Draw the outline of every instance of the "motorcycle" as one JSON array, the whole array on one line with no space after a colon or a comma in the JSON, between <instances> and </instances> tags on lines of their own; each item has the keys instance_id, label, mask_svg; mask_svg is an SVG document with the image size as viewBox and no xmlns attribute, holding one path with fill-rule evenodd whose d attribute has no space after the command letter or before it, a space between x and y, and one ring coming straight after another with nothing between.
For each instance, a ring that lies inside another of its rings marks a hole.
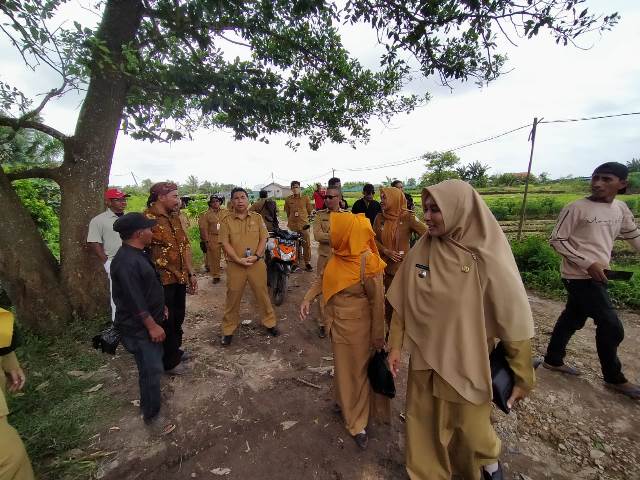
<instances>
[{"instance_id":1,"label":"motorcycle","mask_svg":"<svg viewBox=\"0 0 640 480\"><path fill-rule=\"evenodd\" d=\"M266 250L267 276L267 283L273 298L274 305L278 306L283 303L288 283L288 277L297 261L301 236L299 233L281 229L277 229L273 232L270 232L270 237L267 242Z\"/></svg>"}]
</instances>

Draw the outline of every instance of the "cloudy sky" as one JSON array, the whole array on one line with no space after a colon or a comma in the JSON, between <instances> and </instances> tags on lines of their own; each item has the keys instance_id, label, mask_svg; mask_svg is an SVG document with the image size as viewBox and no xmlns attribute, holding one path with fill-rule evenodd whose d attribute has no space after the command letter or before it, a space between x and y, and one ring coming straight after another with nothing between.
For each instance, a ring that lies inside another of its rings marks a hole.
<instances>
[{"instance_id":1,"label":"cloudy sky","mask_svg":"<svg viewBox=\"0 0 640 480\"><path fill-rule=\"evenodd\" d=\"M136 141L123 135L119 136L112 167L111 184L123 185L132 183L131 172L139 179L163 180L169 178L182 182L192 173L202 180L257 186L274 179L282 184L298 178L306 183L328 180L333 168L342 180L365 180L376 183L388 176L403 179L420 176L425 169L420 161L396 167L373 169L367 167L413 159L428 151L449 149L491 136L531 122L535 116L550 120L640 111L640 64L637 59L640 42L640 3L635 0L589 0L588 5L594 12L621 12L622 20L613 31L583 39L580 44L588 50L558 46L547 36L518 41L518 47L505 46L510 72L488 86L479 88L472 84L460 85L451 90L430 79L419 79L407 87L412 91L432 93L432 101L409 114L396 117L391 125L371 124L371 140L355 149L345 145L326 144L315 152L303 147L295 152L285 146L286 136L271 136L269 145L248 140L236 142L228 132L202 130L192 140L166 145ZM624 162L640 156L640 119L640 115L612 119L562 124L545 124L538 128L533 173L549 172L552 177L589 175L596 164L612 160ZM529 153L528 128L507 137L457 151L464 163L478 160L491 166L490 173L526 171ZM41 70L34 73L24 67L14 51L0 39L0 77L32 93L47 91L55 85L55 76ZM375 68L379 48L371 31L365 26L344 31L343 36L346 47L365 64ZM78 95L70 95L49 105L43 114L47 122L65 132L72 133L81 100ZM70 4L68 15L76 17L86 24L95 23L96 18L76 5Z\"/></svg>"}]
</instances>

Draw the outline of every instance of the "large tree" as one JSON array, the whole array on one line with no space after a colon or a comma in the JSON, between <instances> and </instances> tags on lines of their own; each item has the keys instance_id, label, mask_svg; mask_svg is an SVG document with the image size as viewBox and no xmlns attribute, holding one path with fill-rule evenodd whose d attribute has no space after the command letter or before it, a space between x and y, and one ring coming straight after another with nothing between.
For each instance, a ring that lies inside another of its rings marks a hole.
<instances>
[{"instance_id":1,"label":"large tree","mask_svg":"<svg viewBox=\"0 0 640 480\"><path fill-rule=\"evenodd\" d=\"M93 316L106 310L105 279L100 266L84 247L88 220L102 209L101 193L107 185L113 151L119 131L149 141L175 141L200 128L227 128L235 132L235 138L268 141L268 135L279 131L290 136L293 149L302 138L314 149L326 141L356 143L368 139L368 122L373 118L388 119L396 113L409 111L422 99L401 93L417 63L423 76L438 75L442 81L474 79L487 82L498 75L506 60L497 49L497 32L533 36L546 28L564 45L588 31L609 29L617 20L617 13L599 18L583 8L584 0L479 0L381 1L351 0L339 7L338 2L318 0L108 0L99 2L100 22L95 30L75 22L72 28L55 16L64 0L5 0L0 3L0 28L28 64L44 66L59 74L60 82L35 103L14 86L0 81L1 125L16 130L35 129L57 139L65 148L61 165L7 171L0 163L0 201L3 206L3 227L0 231L0 277L24 322L42 330L58 328L71 315ZM12 180L34 177L49 178L59 183L62 193L60 263L52 256L12 187ZM337 25L369 23L386 49L376 72L365 68L343 48ZM39 119L49 100L75 89L86 90L74 133L66 133ZM245 58L228 59L223 53L232 43L247 49Z\"/></svg>"}]
</instances>

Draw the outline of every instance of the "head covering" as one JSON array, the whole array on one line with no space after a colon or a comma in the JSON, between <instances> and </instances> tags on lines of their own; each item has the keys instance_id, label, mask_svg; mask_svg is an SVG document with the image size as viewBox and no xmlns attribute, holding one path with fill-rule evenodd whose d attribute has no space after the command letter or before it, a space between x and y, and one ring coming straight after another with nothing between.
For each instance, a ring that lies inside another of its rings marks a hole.
<instances>
[{"instance_id":1,"label":"head covering","mask_svg":"<svg viewBox=\"0 0 640 480\"><path fill-rule=\"evenodd\" d=\"M104 198L108 200L117 199L121 199L129 197L130 195L123 192L120 189L116 188L110 188L105 191Z\"/></svg>"},{"instance_id":2,"label":"head covering","mask_svg":"<svg viewBox=\"0 0 640 480\"><path fill-rule=\"evenodd\" d=\"M173 182L158 182L151 186L150 190L150 194L158 196L167 194L173 191L178 190L177 184Z\"/></svg>"},{"instance_id":3,"label":"head covering","mask_svg":"<svg viewBox=\"0 0 640 480\"><path fill-rule=\"evenodd\" d=\"M215 200L222 204L223 202L219 196L214 194L209 197L208 203L209 207L214 200Z\"/></svg>"},{"instance_id":4,"label":"head covering","mask_svg":"<svg viewBox=\"0 0 640 480\"><path fill-rule=\"evenodd\" d=\"M532 338L534 333L532 314L523 284L507 239L488 207L477 192L468 183L458 180L448 180L423 190L423 201L428 195L433 198L442 212L446 233L439 237L423 236L409 252L396 275L386 297L405 323L405 334L426 363L432 368L465 399L475 404L488 403L491 399L491 381L487 340L497 339L518 341ZM426 276L417 276L423 270L415 264L429 266Z\"/></svg>"},{"instance_id":5,"label":"head covering","mask_svg":"<svg viewBox=\"0 0 640 480\"><path fill-rule=\"evenodd\" d=\"M406 199L403 192L397 188L393 187L381 188L381 193L385 195L384 205L382 210L382 214L384 218L384 226L382 230L381 242L386 248L398 251L399 234L398 236L399 220L402 215L407 209Z\"/></svg>"},{"instance_id":6,"label":"head covering","mask_svg":"<svg viewBox=\"0 0 640 480\"><path fill-rule=\"evenodd\" d=\"M595 169L592 175L599 174L611 174L617 177L622 180L627 180L629 172L628 168L626 165L616 162L607 162L602 164ZM626 193L627 187L619 190L618 193L622 194Z\"/></svg>"},{"instance_id":7,"label":"head covering","mask_svg":"<svg viewBox=\"0 0 640 480\"><path fill-rule=\"evenodd\" d=\"M330 216L331 245L333 252L324 270L322 284L323 301L327 302L333 295L359 282L361 275L361 255L370 251L366 258L364 276L369 277L383 270L386 266L385 262L380 258L374 239L375 235L369 221L364 214L353 214L349 212L332 212Z\"/></svg>"},{"instance_id":8,"label":"head covering","mask_svg":"<svg viewBox=\"0 0 640 480\"><path fill-rule=\"evenodd\" d=\"M113 224L113 230L119 233L130 233L147 228L153 227L157 224L156 220L147 218L144 214L137 212L130 212L119 217Z\"/></svg>"}]
</instances>

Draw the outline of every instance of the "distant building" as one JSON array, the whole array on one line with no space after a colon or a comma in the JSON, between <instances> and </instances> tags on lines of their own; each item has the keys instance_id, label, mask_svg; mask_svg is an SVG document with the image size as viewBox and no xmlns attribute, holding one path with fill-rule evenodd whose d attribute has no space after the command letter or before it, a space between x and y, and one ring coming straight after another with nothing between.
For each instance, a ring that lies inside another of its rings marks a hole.
<instances>
[{"instance_id":1,"label":"distant building","mask_svg":"<svg viewBox=\"0 0 640 480\"><path fill-rule=\"evenodd\" d=\"M263 186L262 189L267 191L269 197L284 198L288 197L292 193L290 187L283 186L277 183L270 183L270 184Z\"/></svg>"}]
</instances>

